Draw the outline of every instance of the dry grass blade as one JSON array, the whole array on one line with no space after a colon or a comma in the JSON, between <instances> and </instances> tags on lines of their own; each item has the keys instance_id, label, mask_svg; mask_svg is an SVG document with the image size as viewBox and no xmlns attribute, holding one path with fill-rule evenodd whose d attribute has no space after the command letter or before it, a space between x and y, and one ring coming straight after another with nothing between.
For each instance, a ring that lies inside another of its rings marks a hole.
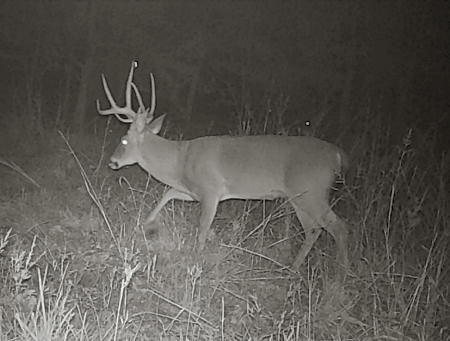
<instances>
[{"instance_id":1,"label":"dry grass blade","mask_svg":"<svg viewBox=\"0 0 450 341\"><path fill-rule=\"evenodd\" d=\"M9 162L2 159L0 159L0 164L1 164L9 168L10 168L20 174L33 184L35 186L39 188L41 188L41 186L32 178L18 165L12 161L9 161Z\"/></svg>"},{"instance_id":2,"label":"dry grass blade","mask_svg":"<svg viewBox=\"0 0 450 341\"><path fill-rule=\"evenodd\" d=\"M111 237L115 244L120 255L121 253L120 248L117 240L113 233L112 228L105 211L86 173L77 156L62 132L58 130L58 132L68 147L70 152L74 158L79 168L87 191L92 200L95 204L99 210L107 226L110 233Z\"/></svg>"},{"instance_id":3,"label":"dry grass blade","mask_svg":"<svg viewBox=\"0 0 450 341\"><path fill-rule=\"evenodd\" d=\"M180 313L182 312L186 312L198 319L197 323L202 322L210 328L215 331L219 329L215 326L216 325L204 317L192 310L187 308L188 307L183 306L168 298L154 289L150 288L146 289L149 291L159 298L171 305L172 305L177 308L180 309Z\"/></svg>"}]
</instances>

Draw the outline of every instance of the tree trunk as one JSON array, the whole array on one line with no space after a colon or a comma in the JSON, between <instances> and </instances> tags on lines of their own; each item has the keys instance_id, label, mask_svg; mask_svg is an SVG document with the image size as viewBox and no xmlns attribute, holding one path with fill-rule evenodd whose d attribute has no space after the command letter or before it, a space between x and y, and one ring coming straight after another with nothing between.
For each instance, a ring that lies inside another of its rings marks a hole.
<instances>
[{"instance_id":1,"label":"tree trunk","mask_svg":"<svg viewBox=\"0 0 450 341\"><path fill-rule=\"evenodd\" d=\"M86 44L87 48L85 58L85 60L81 62L81 72L79 80L79 89L75 107L74 128L79 131L84 128L88 111L88 103L87 103L89 87L89 81L94 69L94 63L93 58L95 46L94 44L95 24L95 15L96 9L95 4L95 0L91 0L88 4L87 27L87 33Z\"/></svg>"}]
</instances>

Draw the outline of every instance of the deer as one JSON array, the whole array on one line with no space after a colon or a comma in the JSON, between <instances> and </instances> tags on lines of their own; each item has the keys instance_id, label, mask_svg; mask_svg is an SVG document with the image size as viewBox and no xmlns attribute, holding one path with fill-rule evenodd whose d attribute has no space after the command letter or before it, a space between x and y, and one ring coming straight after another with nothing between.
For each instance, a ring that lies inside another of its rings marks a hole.
<instances>
[{"instance_id":1,"label":"deer","mask_svg":"<svg viewBox=\"0 0 450 341\"><path fill-rule=\"evenodd\" d=\"M137 164L151 176L169 188L145 221L144 226L152 224L163 207L171 200L198 201L201 209L198 230L198 247L200 251L204 249L219 202L230 199L259 200L269 200L284 198L292 205L305 233L305 238L291 266L294 271L299 270L322 231L327 231L334 239L341 264L344 268L348 269L347 240L348 230L346 224L332 209L329 202L330 191L337 177L341 176L348 166L348 159L343 150L333 144L311 136L259 135L249 136L205 136L187 140L171 140L159 135L166 114L154 117L156 102L154 75L150 73L151 93L150 106L146 109L141 95L133 80L136 63L132 62L125 88L125 103L124 107L118 106L109 89L105 75L101 76L104 91L110 105L110 109L101 109L100 102L97 98L97 110L100 115L113 115L121 122L130 124L129 128L110 158L109 167L114 170L130 165ZM135 111L132 106L132 91L137 101L138 107Z\"/></svg>"}]
</instances>

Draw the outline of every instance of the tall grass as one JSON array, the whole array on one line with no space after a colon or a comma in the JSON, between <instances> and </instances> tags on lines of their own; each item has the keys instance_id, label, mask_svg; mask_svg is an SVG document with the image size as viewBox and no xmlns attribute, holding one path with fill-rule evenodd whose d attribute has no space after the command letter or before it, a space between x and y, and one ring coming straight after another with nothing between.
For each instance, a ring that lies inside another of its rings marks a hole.
<instances>
[{"instance_id":1,"label":"tall grass","mask_svg":"<svg viewBox=\"0 0 450 341\"><path fill-rule=\"evenodd\" d=\"M322 340L450 340L450 272L449 252L450 246L448 180L449 168L448 155L434 155L435 146L422 143L429 140L416 129L405 129L398 143L394 143L393 134L376 113L372 113L352 127L352 136L340 137L340 142L350 155L351 167L343 185L336 192L338 213L351 225L349 249L351 268L344 284L335 281L334 244L325 235L312 251L308 262L300 273L293 273L283 266L292 259L298 244L292 238L297 221L285 210L282 202L273 206L250 202L244 204L234 201L221 204L222 209L215 221L216 239L201 255L194 251L199 205L177 202L167 205L160 215L158 230L151 233L140 225L141 220L161 196L162 186L140 176L129 176L133 171L120 171L129 178L117 184L100 171L94 161L91 168L79 164L84 185L84 200L95 203L88 212L80 212L76 202L70 202L60 221L48 229L36 229L30 234L17 226L9 233L9 227L0 229L0 340ZM287 98L281 97L277 100L264 100L263 110L245 106L238 116L236 134L274 133L295 133L302 127L300 121L293 125L286 124ZM55 245L52 241L62 231L66 245ZM326 117L319 122L329 122L332 118Z\"/></svg>"}]
</instances>

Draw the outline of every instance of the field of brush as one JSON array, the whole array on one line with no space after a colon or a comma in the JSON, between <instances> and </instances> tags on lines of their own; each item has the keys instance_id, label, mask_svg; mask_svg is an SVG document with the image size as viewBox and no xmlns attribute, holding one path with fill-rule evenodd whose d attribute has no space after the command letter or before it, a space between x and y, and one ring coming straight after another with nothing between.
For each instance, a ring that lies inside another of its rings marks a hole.
<instances>
[{"instance_id":1,"label":"field of brush","mask_svg":"<svg viewBox=\"0 0 450 341\"><path fill-rule=\"evenodd\" d=\"M355 124L358 128L351 141L334 141L348 152L351 162L343 183L338 183L332 194L333 209L350 225L349 248L350 270L342 284L336 280L339 272L333 240L324 231L298 274L288 269L303 239L302 229L290 206L281 200L272 202L232 200L221 203L212 226L214 235L202 253L196 251L199 204L178 201L170 202L159 215L156 229L150 230L141 224L167 188L135 166L114 172L107 167L109 157L120 138L108 128L89 137L73 134L49 133L34 144L13 146L0 160L0 340L391 340L450 340L450 239L449 156L435 151L432 132L411 129L395 140L381 118L372 113L368 119ZM255 133L247 116L235 134ZM167 137L177 137L177 132L167 131Z\"/></svg>"}]
</instances>

